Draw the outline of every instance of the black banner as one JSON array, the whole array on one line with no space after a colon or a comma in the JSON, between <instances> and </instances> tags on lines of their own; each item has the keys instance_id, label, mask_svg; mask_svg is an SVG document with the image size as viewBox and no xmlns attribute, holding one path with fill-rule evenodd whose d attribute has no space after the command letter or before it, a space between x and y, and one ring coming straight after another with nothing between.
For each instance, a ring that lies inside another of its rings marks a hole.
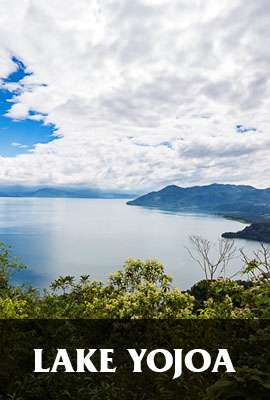
<instances>
[{"instance_id":1,"label":"black banner","mask_svg":"<svg viewBox=\"0 0 270 400\"><path fill-rule=\"evenodd\" d=\"M1 334L0 351L0 398L21 400L28 399L44 399L48 400L69 399L145 399L149 400L190 399L270 399L270 322L265 320L144 320L133 321L111 320L1 320L0 325ZM80 372L78 364L78 353L87 355L90 348L92 353L88 363L96 370ZM235 372L228 372L226 362L220 363L216 372L213 371L216 364L220 349L226 349ZM129 351L131 348L136 355L143 355L140 365L141 371L134 372L134 361ZM64 349L65 357L59 353L58 349ZM71 372L66 372L67 362ZM207 363L210 355L211 365Z\"/></svg>"}]
</instances>

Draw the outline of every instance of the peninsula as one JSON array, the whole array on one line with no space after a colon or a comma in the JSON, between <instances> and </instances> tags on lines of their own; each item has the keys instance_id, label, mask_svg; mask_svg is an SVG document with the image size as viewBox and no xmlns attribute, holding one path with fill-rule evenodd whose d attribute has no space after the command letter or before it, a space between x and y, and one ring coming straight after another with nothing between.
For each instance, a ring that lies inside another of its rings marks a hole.
<instances>
[{"instance_id":1,"label":"peninsula","mask_svg":"<svg viewBox=\"0 0 270 400\"><path fill-rule=\"evenodd\" d=\"M234 232L227 232L222 234L223 239L224 238L233 239L240 239L253 240L268 243L270 243L270 223L254 223L249 226L245 227L242 231Z\"/></svg>"}]
</instances>

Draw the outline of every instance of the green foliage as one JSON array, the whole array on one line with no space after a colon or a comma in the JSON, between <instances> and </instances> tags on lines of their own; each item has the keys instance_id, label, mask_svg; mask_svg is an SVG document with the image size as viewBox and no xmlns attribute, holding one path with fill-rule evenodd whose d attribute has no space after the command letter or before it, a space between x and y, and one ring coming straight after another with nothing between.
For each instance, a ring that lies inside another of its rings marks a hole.
<instances>
[{"instance_id":1,"label":"green foliage","mask_svg":"<svg viewBox=\"0 0 270 400\"><path fill-rule=\"evenodd\" d=\"M0 298L0 312L1 318L9 319L26 318L28 317L27 308L27 301L25 300L13 298L14 299L8 297L4 298Z\"/></svg>"},{"instance_id":2,"label":"green foliage","mask_svg":"<svg viewBox=\"0 0 270 400\"><path fill-rule=\"evenodd\" d=\"M51 287L55 293L56 292L59 290L62 290L63 294L66 294L66 291L70 289L71 289L74 284L74 282L75 278L72 276L60 276L60 277L53 282L52 281Z\"/></svg>"},{"instance_id":3,"label":"green foliage","mask_svg":"<svg viewBox=\"0 0 270 400\"><path fill-rule=\"evenodd\" d=\"M11 257L10 252L10 248L4 244L5 243L0 242L0 290L3 291L4 289L8 289L12 277L16 272L26 268L23 264L19 263L17 259L15 257Z\"/></svg>"},{"instance_id":4,"label":"green foliage","mask_svg":"<svg viewBox=\"0 0 270 400\"><path fill-rule=\"evenodd\" d=\"M149 260L145 261L129 259L125 264L123 270L115 272L110 276L107 284L95 281L90 281L88 276L82 276L77 284L74 277L61 277L51 284L53 293L48 292L41 303L40 313L47 318L122 318L127 319L150 318L173 318L188 317L192 315L193 299L190 295L183 293L178 289L171 287L171 278L164 273L164 268L162 264L155 260ZM59 289L63 292L59 295L55 295Z\"/></svg>"},{"instance_id":5,"label":"green foliage","mask_svg":"<svg viewBox=\"0 0 270 400\"><path fill-rule=\"evenodd\" d=\"M246 307L238 308L234 307L232 299L229 295L225 295L224 299L220 301L216 302L210 297L204 304L204 308L199 311L199 318L210 319L229 319L252 318L252 312Z\"/></svg>"},{"instance_id":6,"label":"green foliage","mask_svg":"<svg viewBox=\"0 0 270 400\"><path fill-rule=\"evenodd\" d=\"M208 389L206 399L209 400L240 400L269 399L270 381L270 373L264 373L254 368L245 368L243 367L237 371L237 374L226 374L213 385Z\"/></svg>"},{"instance_id":7,"label":"green foliage","mask_svg":"<svg viewBox=\"0 0 270 400\"><path fill-rule=\"evenodd\" d=\"M266 319L270 319L270 279L266 279L262 278L263 279L257 279L254 283L251 289L245 292L243 297L243 301L245 301L253 310L253 315L258 318Z\"/></svg>"},{"instance_id":8,"label":"green foliage","mask_svg":"<svg viewBox=\"0 0 270 400\"><path fill-rule=\"evenodd\" d=\"M163 264L154 259L144 261L139 259L128 259L122 269L111 274L108 280L104 282L91 280L89 275L83 275L77 280L72 276L61 276L52 283L49 289L41 293L34 289L21 286L14 287L11 283L12 274L24 268L15 258L11 257L9 248L0 243L0 318L45 318L52 319L56 318L75 319L79 318L94 319L141 319L148 318L152 319L177 318L221 319L250 318L270 318L270 280L262 277L256 279L252 281L236 281L225 278L220 278L216 280L204 280L197 283L187 292L182 291L172 285L172 278L165 273ZM251 264L245 267L250 274Z\"/></svg>"},{"instance_id":9,"label":"green foliage","mask_svg":"<svg viewBox=\"0 0 270 400\"><path fill-rule=\"evenodd\" d=\"M0 296L0 319L123 319L127 320L140 319L170 319L197 319L194 337L181 327L175 331L168 326L162 333L168 342L173 339L177 341L181 337L183 341L183 347L189 346L199 338L207 338L207 346L211 347L214 334L211 324L202 320L214 320L222 325L222 329L218 329L219 339L222 343L228 335L226 329L223 331L224 320L270 318L270 280L257 274L253 281L236 281L225 278L199 281L186 293L173 286L171 278L165 273L163 265L156 260L128 259L122 269L111 274L107 281L94 281L86 274L76 280L74 276L61 276L52 283L48 290L40 292L30 287L11 285L12 273L22 268L21 264L10 256L9 249L0 245L0 275L1 279ZM257 326L248 336L244 325L240 341L236 346L240 355L240 367L235 374L225 374L206 376L194 373L191 378L184 374L181 379L174 381L162 374L155 377L154 386L160 399L173 399L182 397L187 399L202 398L210 400L257 399L269 399L270 375L265 366L269 365L269 358L264 352L270 337L270 330L257 329L258 321L253 321ZM74 377L74 384L68 386L70 391L55 391L54 385L58 386L52 373L51 381L46 383L48 388L48 398L61 399L74 397L78 387L81 399L92 398L108 398L112 399L125 398L120 389L121 385L114 386L110 379L101 385L93 384L91 378L85 387L80 385L80 373ZM31 393L33 399L39 397L40 385L44 384L45 374L38 377L31 375L24 381L15 382L15 389L9 398L19 399L22 392ZM233 343L237 333L230 329L229 333L235 335L233 340L229 334L229 338ZM71 330L70 335L71 340L76 339ZM65 332L70 322L65 321ZM119 338L119 333L115 330L116 338ZM30 333L28 329L26 333L28 339ZM252 351L240 351L248 348ZM185 321L190 325L193 321ZM166 325L169 321L163 321Z\"/></svg>"}]
</instances>

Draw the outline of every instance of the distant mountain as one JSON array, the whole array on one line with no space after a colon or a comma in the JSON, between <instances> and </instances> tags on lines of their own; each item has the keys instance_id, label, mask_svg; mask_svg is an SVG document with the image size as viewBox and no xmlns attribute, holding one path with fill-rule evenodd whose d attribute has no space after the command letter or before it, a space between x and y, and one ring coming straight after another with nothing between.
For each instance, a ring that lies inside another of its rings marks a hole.
<instances>
[{"instance_id":1,"label":"distant mountain","mask_svg":"<svg viewBox=\"0 0 270 400\"><path fill-rule=\"evenodd\" d=\"M257 189L251 186L222 184L212 184L205 186L196 186L187 188L179 187L174 185L168 186L159 191L150 193L128 202L127 205L141 206L173 211L209 213L217 214L233 218L242 218L252 222L264 221L270 219L270 189Z\"/></svg>"},{"instance_id":2,"label":"distant mountain","mask_svg":"<svg viewBox=\"0 0 270 400\"><path fill-rule=\"evenodd\" d=\"M54 198L93 198L108 199L121 198L125 199L134 197L134 195L124 193L108 192L97 190L85 188L67 187L32 187L8 186L0 187L0 197L31 197Z\"/></svg>"}]
</instances>

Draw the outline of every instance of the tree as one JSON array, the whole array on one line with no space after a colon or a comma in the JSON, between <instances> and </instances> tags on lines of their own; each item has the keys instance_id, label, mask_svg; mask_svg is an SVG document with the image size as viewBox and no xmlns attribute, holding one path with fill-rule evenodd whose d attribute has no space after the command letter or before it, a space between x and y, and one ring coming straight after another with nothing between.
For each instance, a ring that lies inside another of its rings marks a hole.
<instances>
[{"instance_id":1,"label":"tree","mask_svg":"<svg viewBox=\"0 0 270 400\"><path fill-rule=\"evenodd\" d=\"M7 289L14 274L15 273L26 268L23 264L18 261L16 257L12 257L10 253L10 247L1 242L0 243L0 289Z\"/></svg>"},{"instance_id":2,"label":"tree","mask_svg":"<svg viewBox=\"0 0 270 400\"><path fill-rule=\"evenodd\" d=\"M241 273L245 274L254 279L261 278L270 279L270 246L265 245L264 243L260 243L259 249L253 252L251 257L247 255L243 249L240 250L242 260L244 264L244 267Z\"/></svg>"},{"instance_id":3,"label":"tree","mask_svg":"<svg viewBox=\"0 0 270 400\"><path fill-rule=\"evenodd\" d=\"M67 291L73 287L75 279L73 276L60 276L60 277L53 282L52 281L51 288L54 290L52 291L62 290L64 296L65 294L66 296Z\"/></svg>"},{"instance_id":4,"label":"tree","mask_svg":"<svg viewBox=\"0 0 270 400\"><path fill-rule=\"evenodd\" d=\"M235 256L236 252L234 241L229 241L225 239L219 239L217 244L215 244L206 239L199 236L190 236L191 248L186 248L192 259L198 263L202 270L205 276L205 280L213 280L214 278L225 277L228 265Z\"/></svg>"}]
</instances>

